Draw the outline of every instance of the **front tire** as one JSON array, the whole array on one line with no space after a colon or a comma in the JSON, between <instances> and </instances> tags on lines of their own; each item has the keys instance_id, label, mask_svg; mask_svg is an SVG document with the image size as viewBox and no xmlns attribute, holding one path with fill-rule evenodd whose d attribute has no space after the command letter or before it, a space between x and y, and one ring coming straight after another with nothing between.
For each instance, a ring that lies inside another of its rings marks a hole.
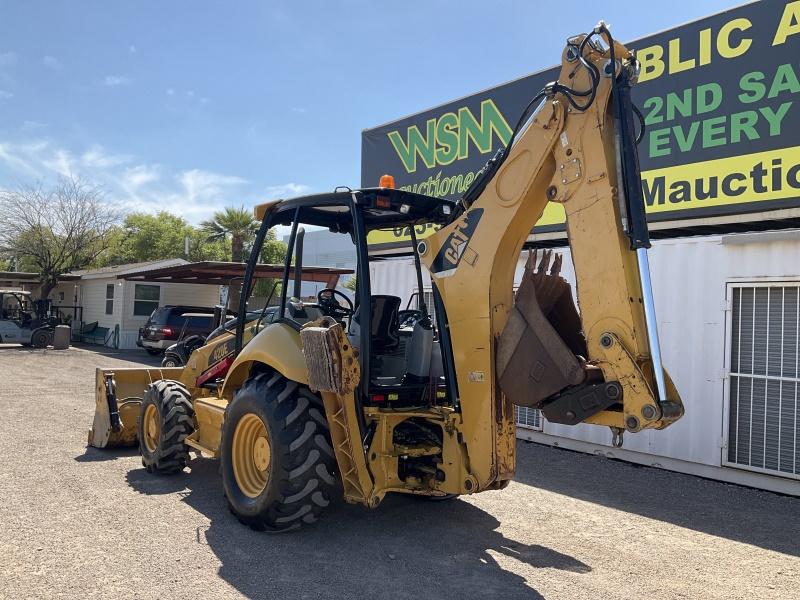
<instances>
[{"instance_id":1,"label":"front tire","mask_svg":"<svg viewBox=\"0 0 800 600\"><path fill-rule=\"evenodd\" d=\"M162 361L161 366L167 368L178 367L182 366L182 362L178 356L171 353L167 353L164 357Z\"/></svg>"},{"instance_id":2,"label":"front tire","mask_svg":"<svg viewBox=\"0 0 800 600\"><path fill-rule=\"evenodd\" d=\"M222 433L221 450L221 463L224 491L231 510L241 522L256 530L286 531L314 522L329 503L331 489L335 484L335 458L329 439L328 426L321 399L307 388L276 373L259 373L244 382L227 409Z\"/></svg>"},{"instance_id":3,"label":"front tire","mask_svg":"<svg viewBox=\"0 0 800 600\"><path fill-rule=\"evenodd\" d=\"M183 440L194 431L194 413L188 390L179 382L168 380L159 380L146 387L140 411L138 426L139 447L142 457L142 463L148 472L168 474L182 471L189 459L189 448Z\"/></svg>"},{"instance_id":4,"label":"front tire","mask_svg":"<svg viewBox=\"0 0 800 600\"><path fill-rule=\"evenodd\" d=\"M33 332L31 336L31 345L35 348L46 348L52 344L52 333L44 329L40 329Z\"/></svg>"}]
</instances>

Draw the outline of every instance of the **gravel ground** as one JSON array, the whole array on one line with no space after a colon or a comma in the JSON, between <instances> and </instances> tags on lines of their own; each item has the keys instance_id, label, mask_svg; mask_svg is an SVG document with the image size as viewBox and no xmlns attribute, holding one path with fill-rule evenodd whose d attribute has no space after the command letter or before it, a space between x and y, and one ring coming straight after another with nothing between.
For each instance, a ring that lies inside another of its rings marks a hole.
<instances>
[{"instance_id":1,"label":"gravel ground","mask_svg":"<svg viewBox=\"0 0 800 600\"><path fill-rule=\"evenodd\" d=\"M134 450L101 451L84 446L94 407L94 366L130 366L139 361L154 363L142 352L95 352L81 347L59 352L0 346L0 451L5 458L0 467L0 598L310 598L405 599L432 598L665 599L800 598L800 500L528 443L519 443L518 480L505 490L441 503L389 496L375 512L336 501L317 525L301 532L276 535L255 533L240 525L226 510L214 460L197 459L184 474L163 478L146 475Z\"/></svg>"}]
</instances>

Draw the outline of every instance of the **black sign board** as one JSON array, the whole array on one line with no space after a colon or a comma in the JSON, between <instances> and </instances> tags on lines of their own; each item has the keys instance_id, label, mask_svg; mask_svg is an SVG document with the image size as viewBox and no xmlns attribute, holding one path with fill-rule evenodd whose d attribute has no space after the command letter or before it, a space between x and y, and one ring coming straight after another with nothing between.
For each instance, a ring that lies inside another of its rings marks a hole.
<instances>
[{"instance_id":1,"label":"black sign board","mask_svg":"<svg viewBox=\"0 0 800 600\"><path fill-rule=\"evenodd\" d=\"M633 88L633 98L646 118L647 132L639 148L648 219L657 221L754 212L800 206L800 0L763 0L718 14L626 44L636 50L642 67L639 83ZM373 187L385 172L394 176L398 187L416 192L454 199L460 197L489 158L506 142L523 108L544 85L558 76L558 69L552 68L362 133L362 186ZM563 207L551 203L536 229L563 230ZM404 236L398 231L373 233L372 244L396 243Z\"/></svg>"}]
</instances>

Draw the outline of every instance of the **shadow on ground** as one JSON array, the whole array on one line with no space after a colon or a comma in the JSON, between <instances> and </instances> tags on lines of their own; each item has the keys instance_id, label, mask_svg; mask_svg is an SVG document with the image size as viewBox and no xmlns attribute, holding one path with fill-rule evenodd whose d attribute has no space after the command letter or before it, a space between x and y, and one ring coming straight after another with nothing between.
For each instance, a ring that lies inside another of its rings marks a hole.
<instances>
[{"instance_id":1,"label":"shadow on ground","mask_svg":"<svg viewBox=\"0 0 800 600\"><path fill-rule=\"evenodd\" d=\"M125 448L116 448L112 450L100 449L87 445L85 449L84 454L76 456L74 460L79 463L102 462L116 460L122 458L127 458L140 455L138 447L133 446Z\"/></svg>"},{"instance_id":2,"label":"shadow on ground","mask_svg":"<svg viewBox=\"0 0 800 600\"><path fill-rule=\"evenodd\" d=\"M118 349L92 344L79 343L72 345L72 348L76 348L80 350L93 353L104 357L140 363L149 366L160 366L163 356L161 355L151 355L143 349Z\"/></svg>"},{"instance_id":3,"label":"shadow on ground","mask_svg":"<svg viewBox=\"0 0 800 600\"><path fill-rule=\"evenodd\" d=\"M542 597L518 575L503 569L495 558L504 555L537 568L551 568L580 574L592 571L589 565L543 546L520 543L497 532L500 522L490 514L463 500L436 502L392 494L374 511L344 503L340 492L318 524L300 531L280 534L257 533L242 525L229 512L222 494L217 461L198 459L191 462L191 471L170 477L153 477L141 469L130 471L126 479L132 488L145 495L180 493L185 502L209 518L211 526L197 529L197 542L208 545L221 561L220 576L248 597L257 598L281 592L297 598L310 590L319 590L320 597L363 598L478 598L529 599ZM397 581L406 582L405 587L397 588Z\"/></svg>"},{"instance_id":4,"label":"shadow on ground","mask_svg":"<svg viewBox=\"0 0 800 600\"><path fill-rule=\"evenodd\" d=\"M521 576L508 570L508 557L531 567L555 569L578 575L592 571L592 566L543 546L515 541L498 532L500 523L494 516L462 499L434 503L399 495L389 495L376 511L345 504L338 492L330 508L316 525L297 532L273 535L254 532L242 525L229 513L221 491L217 460L194 459L190 471L171 477L154 477L137 468L125 476L131 488L146 495L179 494L186 503L207 517L211 524L197 529L196 542L208 545L221 561L220 576L250 598L272 597L276 594L299 597L313 589L320 597L377 598L542 598ZM696 531L800 557L796 534L800 529L800 499L535 444L524 444L518 455L517 482L526 485ZM521 566L515 572L531 571Z\"/></svg>"},{"instance_id":5,"label":"shadow on ground","mask_svg":"<svg viewBox=\"0 0 800 600\"><path fill-rule=\"evenodd\" d=\"M63 350L56 350L51 347L45 348L34 348L30 346L15 344L0 344L0 351L17 352L25 354L58 355L68 354L74 352L88 352L106 358L133 362L149 366L160 366L163 356L161 355L154 356L141 349L117 349L98 345L82 343L75 343L71 344L70 348Z\"/></svg>"},{"instance_id":6,"label":"shadow on ground","mask_svg":"<svg viewBox=\"0 0 800 600\"><path fill-rule=\"evenodd\" d=\"M520 441L526 451L518 453L516 481L527 485L716 536L795 556L800 556L800 543L796 534L800 529L800 498L792 497L629 463L542 445Z\"/></svg>"}]
</instances>

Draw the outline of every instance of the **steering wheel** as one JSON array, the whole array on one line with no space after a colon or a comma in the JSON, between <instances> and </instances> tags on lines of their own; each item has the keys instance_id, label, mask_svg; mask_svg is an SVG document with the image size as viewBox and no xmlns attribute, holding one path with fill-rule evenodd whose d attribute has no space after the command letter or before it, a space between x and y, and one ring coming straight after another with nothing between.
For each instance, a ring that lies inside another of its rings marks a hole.
<instances>
[{"instance_id":1,"label":"steering wheel","mask_svg":"<svg viewBox=\"0 0 800 600\"><path fill-rule=\"evenodd\" d=\"M336 318L342 318L351 316L354 312L354 307L352 301L344 293L332 288L326 288L319 291L317 295L317 302L319 306L326 315ZM342 306L336 298L339 297L344 300L347 306Z\"/></svg>"},{"instance_id":2,"label":"steering wheel","mask_svg":"<svg viewBox=\"0 0 800 600\"><path fill-rule=\"evenodd\" d=\"M423 314L420 310L410 309L406 310L402 310L398 312L398 320L400 328L406 328L413 327L417 321L422 320Z\"/></svg>"}]
</instances>

